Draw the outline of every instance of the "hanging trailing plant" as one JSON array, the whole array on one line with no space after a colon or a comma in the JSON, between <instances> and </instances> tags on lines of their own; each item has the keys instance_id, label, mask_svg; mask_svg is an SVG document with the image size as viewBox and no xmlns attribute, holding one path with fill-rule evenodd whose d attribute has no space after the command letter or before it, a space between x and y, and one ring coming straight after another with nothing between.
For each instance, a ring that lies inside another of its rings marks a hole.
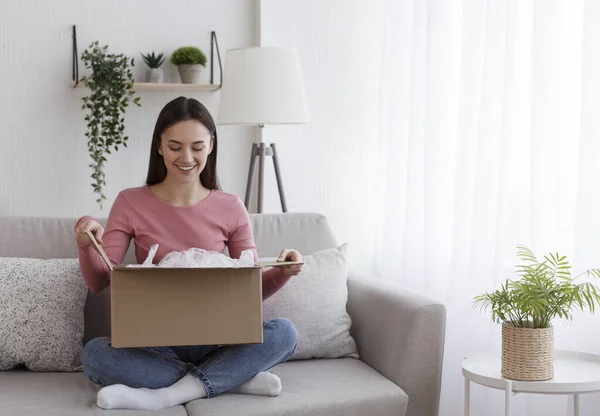
<instances>
[{"instance_id":1,"label":"hanging trailing plant","mask_svg":"<svg viewBox=\"0 0 600 416\"><path fill-rule=\"evenodd\" d=\"M111 154L111 150L118 151L120 145L127 147L128 136L124 135L124 115L130 102L140 106L140 97L134 97L132 68L135 64L133 60L121 54L108 53L108 45L101 47L96 40L82 53L81 58L87 68L91 70L91 75L82 78L91 93L83 98L83 104L82 108L86 113L87 131L85 135L88 139L88 148L92 163L88 166L93 170L91 175L94 193L98 195L96 202L102 207L102 203L106 198L103 192L103 188L106 184L105 180L104 165L107 160L105 154Z\"/></svg>"}]
</instances>

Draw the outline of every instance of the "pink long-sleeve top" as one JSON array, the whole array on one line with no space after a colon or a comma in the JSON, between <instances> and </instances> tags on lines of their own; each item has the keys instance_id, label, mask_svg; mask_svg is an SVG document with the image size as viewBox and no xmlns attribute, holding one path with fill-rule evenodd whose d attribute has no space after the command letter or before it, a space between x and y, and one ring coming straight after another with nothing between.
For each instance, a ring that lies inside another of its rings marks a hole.
<instances>
[{"instance_id":1,"label":"pink long-sleeve top","mask_svg":"<svg viewBox=\"0 0 600 416\"><path fill-rule=\"evenodd\" d=\"M121 264L126 254L132 237L135 244L135 254L138 263L142 263L147 257L150 247L155 244L160 245L153 262L158 263L165 255L173 251L181 251L195 247L210 251L222 252L227 247L231 258L239 258L243 250L252 249L256 260L258 257L247 210L237 196L213 189L207 198L191 206L186 207L169 205L153 194L147 186L123 190L119 193L110 211L103 239L103 248L112 264ZM92 292L98 292L110 285L110 270L101 257L92 246L79 246L79 258L82 271L86 284ZM272 268L262 274L263 300L272 295L287 283L290 277L284 275L281 268ZM93 218L85 216L79 219L78 224L83 220Z\"/></svg>"}]
</instances>

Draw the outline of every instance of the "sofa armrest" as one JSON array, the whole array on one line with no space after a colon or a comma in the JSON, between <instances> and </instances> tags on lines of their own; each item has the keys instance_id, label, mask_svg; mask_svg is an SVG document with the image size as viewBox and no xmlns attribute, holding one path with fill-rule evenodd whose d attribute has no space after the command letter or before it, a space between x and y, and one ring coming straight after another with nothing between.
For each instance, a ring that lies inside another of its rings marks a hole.
<instances>
[{"instance_id":1,"label":"sofa armrest","mask_svg":"<svg viewBox=\"0 0 600 416\"><path fill-rule=\"evenodd\" d=\"M347 308L352 320L352 335L356 341L361 360L375 369L402 388L409 397L407 416L438 416L439 406L445 331L446 310L443 304L419 295L405 291L379 280L370 279L351 273L348 280L349 299Z\"/></svg>"}]
</instances>

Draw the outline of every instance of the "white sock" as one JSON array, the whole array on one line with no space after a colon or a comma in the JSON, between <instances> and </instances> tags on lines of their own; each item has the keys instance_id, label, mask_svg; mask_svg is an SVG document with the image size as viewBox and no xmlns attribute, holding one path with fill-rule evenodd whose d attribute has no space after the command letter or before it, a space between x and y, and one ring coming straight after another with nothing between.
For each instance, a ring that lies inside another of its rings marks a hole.
<instances>
[{"instance_id":1,"label":"white sock","mask_svg":"<svg viewBox=\"0 0 600 416\"><path fill-rule=\"evenodd\" d=\"M282 388L281 381L277 375L267 372L260 372L248 381L229 391L234 393L258 395L270 396L274 397L279 395Z\"/></svg>"},{"instance_id":2,"label":"white sock","mask_svg":"<svg viewBox=\"0 0 600 416\"><path fill-rule=\"evenodd\" d=\"M102 388L98 393L97 398L97 406L103 409L124 409L157 410L167 408L186 403L193 400L206 397L207 393L202 381L196 377L188 374L172 385L168 387L158 389L138 388L131 388L124 385L118 384L113 385Z\"/></svg>"}]
</instances>

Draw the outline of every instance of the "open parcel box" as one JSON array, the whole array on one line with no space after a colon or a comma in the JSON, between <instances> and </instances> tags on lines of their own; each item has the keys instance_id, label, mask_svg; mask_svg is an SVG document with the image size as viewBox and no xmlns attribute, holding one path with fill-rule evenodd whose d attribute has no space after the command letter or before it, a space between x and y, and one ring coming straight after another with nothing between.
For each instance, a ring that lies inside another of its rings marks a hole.
<instances>
[{"instance_id":1,"label":"open parcel box","mask_svg":"<svg viewBox=\"0 0 600 416\"><path fill-rule=\"evenodd\" d=\"M132 347L241 344L258 343L263 342L262 283L261 268L297 263L290 262L270 262L256 263L253 267L193 268L140 267L113 266L100 245L96 241L92 234L88 233L111 271L111 340L114 348Z\"/></svg>"}]
</instances>

